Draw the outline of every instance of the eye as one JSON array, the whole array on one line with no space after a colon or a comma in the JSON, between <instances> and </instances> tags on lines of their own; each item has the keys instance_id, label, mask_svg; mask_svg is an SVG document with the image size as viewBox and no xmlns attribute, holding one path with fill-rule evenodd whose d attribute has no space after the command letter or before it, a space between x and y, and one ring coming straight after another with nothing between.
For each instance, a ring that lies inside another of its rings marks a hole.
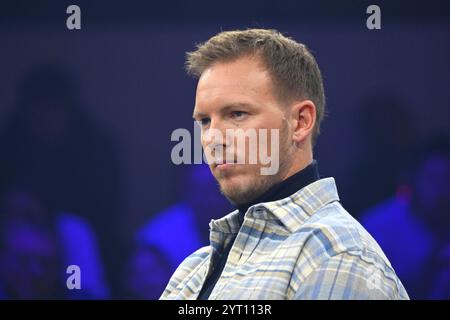
<instances>
[{"instance_id":1,"label":"eye","mask_svg":"<svg viewBox=\"0 0 450 320\"><path fill-rule=\"evenodd\" d=\"M210 118L201 118L203 119L199 119L198 122L199 123L201 127L205 127L205 126L209 125L210 122Z\"/></svg>"},{"instance_id":2,"label":"eye","mask_svg":"<svg viewBox=\"0 0 450 320\"><path fill-rule=\"evenodd\" d=\"M231 117L234 119L239 120L244 119L247 114L246 112L242 111L232 111L231 113Z\"/></svg>"}]
</instances>

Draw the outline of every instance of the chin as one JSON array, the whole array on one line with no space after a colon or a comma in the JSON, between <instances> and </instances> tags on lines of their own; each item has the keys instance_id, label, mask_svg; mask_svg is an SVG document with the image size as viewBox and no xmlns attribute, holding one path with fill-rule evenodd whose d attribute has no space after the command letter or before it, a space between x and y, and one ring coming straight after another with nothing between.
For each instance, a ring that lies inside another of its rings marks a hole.
<instances>
[{"instance_id":1,"label":"chin","mask_svg":"<svg viewBox=\"0 0 450 320\"><path fill-rule=\"evenodd\" d=\"M243 183L242 183L241 179L237 179L236 177L221 177L219 180L219 184L221 189L225 195L230 194L236 193L241 191Z\"/></svg>"},{"instance_id":2,"label":"chin","mask_svg":"<svg viewBox=\"0 0 450 320\"><path fill-rule=\"evenodd\" d=\"M230 200L235 203L238 203L241 195L246 192L246 190L245 185L242 180L235 177L222 177L219 181L220 188L223 195L224 195Z\"/></svg>"},{"instance_id":3,"label":"chin","mask_svg":"<svg viewBox=\"0 0 450 320\"><path fill-rule=\"evenodd\" d=\"M243 179L236 179L235 181L229 180L231 181L221 182L220 186L222 194L226 197L235 205L239 205L247 203L260 195L260 193L265 190L260 190L261 185L255 185L254 181L243 181Z\"/></svg>"}]
</instances>

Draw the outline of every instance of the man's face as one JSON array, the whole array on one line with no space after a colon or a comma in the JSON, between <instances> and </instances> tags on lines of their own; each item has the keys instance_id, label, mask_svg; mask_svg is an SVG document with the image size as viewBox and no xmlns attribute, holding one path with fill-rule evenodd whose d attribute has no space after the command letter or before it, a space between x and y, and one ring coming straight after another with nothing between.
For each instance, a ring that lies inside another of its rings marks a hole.
<instances>
[{"instance_id":1,"label":"man's face","mask_svg":"<svg viewBox=\"0 0 450 320\"><path fill-rule=\"evenodd\" d=\"M194 117L199 123L202 130L201 139L205 153L211 152L213 162L209 161L211 171L219 183L222 193L236 204L243 204L256 198L276 183L282 181L292 162L292 141L288 121L285 116L286 110L275 97L271 77L259 57L255 56L245 56L233 61L216 63L203 72L198 82L194 112ZM255 129L258 134L261 129L266 129L267 147L268 155L275 151L269 146L277 146L279 156L279 167L276 173L272 175L261 175L261 168L268 165L262 163L260 155L261 143L259 133L257 139L257 163L249 163L251 150L247 136L244 144L236 144L236 137L228 139L225 131L232 129L242 129L244 132L249 129ZM271 134L273 128L279 130L279 141L271 142ZM223 140L219 140L211 133L212 129L217 130L223 133ZM245 159L245 163L237 163L236 159ZM225 161L231 159L235 161Z\"/></svg>"}]
</instances>

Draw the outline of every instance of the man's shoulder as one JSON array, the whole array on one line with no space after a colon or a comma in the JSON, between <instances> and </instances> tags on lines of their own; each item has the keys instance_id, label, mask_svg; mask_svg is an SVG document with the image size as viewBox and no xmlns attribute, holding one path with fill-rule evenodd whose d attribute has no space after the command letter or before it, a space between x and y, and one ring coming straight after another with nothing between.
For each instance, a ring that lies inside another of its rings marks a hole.
<instances>
[{"instance_id":1,"label":"man's shoulder","mask_svg":"<svg viewBox=\"0 0 450 320\"><path fill-rule=\"evenodd\" d=\"M337 200L324 206L316 212L297 229L294 234L305 235L311 240L315 239L320 241L318 244L327 254L332 255L350 251L372 251L384 255L381 249L375 240L364 228L361 224L346 211ZM309 241L309 245L314 245L314 242Z\"/></svg>"},{"instance_id":2,"label":"man's shoulder","mask_svg":"<svg viewBox=\"0 0 450 320\"><path fill-rule=\"evenodd\" d=\"M316 259L316 263L321 263L334 256L348 253L359 256L361 259L374 261L389 268L392 268L384 253L374 238L366 231L364 227L345 210L339 202L333 202L324 206L303 223L292 235L293 238L300 237L304 239L304 246L301 250L307 255Z\"/></svg>"},{"instance_id":3,"label":"man's shoulder","mask_svg":"<svg viewBox=\"0 0 450 320\"><path fill-rule=\"evenodd\" d=\"M300 263L305 258L313 266L322 263L335 256L350 252L363 258L376 259L390 268L390 263L378 244L362 225L347 212L341 204L335 183L334 178L324 178L313 183L300 190L289 198L264 205L272 218L279 221L283 228L282 232L277 228L278 233L283 233L285 237L282 246L294 252L298 250Z\"/></svg>"},{"instance_id":4,"label":"man's shoulder","mask_svg":"<svg viewBox=\"0 0 450 320\"><path fill-rule=\"evenodd\" d=\"M292 235L293 239L300 236L303 240L303 246L300 251L294 273L292 286L300 292L307 290L308 294L298 296L307 297L310 293L318 290L314 283L327 279L319 289L331 294L331 297L337 297L348 292L353 292L356 298L392 298L399 297L408 298L401 283L397 277L389 261L378 244L359 222L354 219L342 206L339 202L333 202L324 206L303 223ZM345 283L338 291L334 286L332 279L346 278ZM310 280L311 292L306 287ZM357 287L351 285L351 281L358 283Z\"/></svg>"},{"instance_id":5,"label":"man's shoulder","mask_svg":"<svg viewBox=\"0 0 450 320\"><path fill-rule=\"evenodd\" d=\"M175 292L180 292L184 284L190 279L195 278L200 276L199 270L209 259L211 252L211 246L206 246L197 250L184 259L184 260L177 268L167 284L166 288L161 297L161 299L166 299L171 296ZM198 283L201 281L198 279L194 282Z\"/></svg>"},{"instance_id":6,"label":"man's shoulder","mask_svg":"<svg viewBox=\"0 0 450 320\"><path fill-rule=\"evenodd\" d=\"M180 271L181 272L189 272L196 268L197 266L210 256L211 250L211 246L204 246L191 254L184 259L175 272L175 274Z\"/></svg>"}]
</instances>

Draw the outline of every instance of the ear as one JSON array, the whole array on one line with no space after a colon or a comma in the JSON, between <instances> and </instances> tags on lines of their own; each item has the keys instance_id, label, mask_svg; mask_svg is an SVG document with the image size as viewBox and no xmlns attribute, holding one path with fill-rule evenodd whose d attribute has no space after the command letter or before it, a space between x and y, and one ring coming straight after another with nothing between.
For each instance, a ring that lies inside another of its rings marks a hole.
<instances>
[{"instance_id":1,"label":"ear","mask_svg":"<svg viewBox=\"0 0 450 320\"><path fill-rule=\"evenodd\" d=\"M292 137L293 141L297 143L304 142L307 137L311 136L316 120L316 108L314 103L310 100L305 100L295 103L292 107L291 112L292 130L293 128Z\"/></svg>"}]
</instances>

